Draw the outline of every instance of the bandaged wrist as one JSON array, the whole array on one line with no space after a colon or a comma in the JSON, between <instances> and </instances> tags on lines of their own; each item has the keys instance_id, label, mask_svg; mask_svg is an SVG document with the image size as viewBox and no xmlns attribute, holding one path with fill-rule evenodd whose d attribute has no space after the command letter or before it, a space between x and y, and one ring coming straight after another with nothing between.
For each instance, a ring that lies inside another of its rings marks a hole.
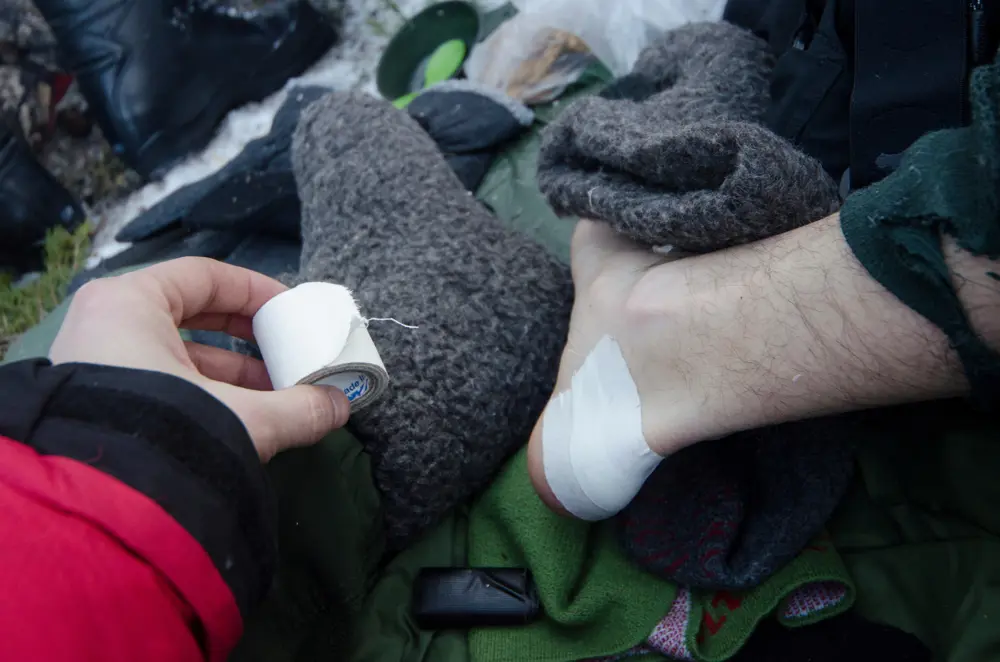
<instances>
[{"instance_id":1,"label":"bandaged wrist","mask_svg":"<svg viewBox=\"0 0 1000 662\"><path fill-rule=\"evenodd\" d=\"M556 396L547 407L542 419L542 453L545 478L553 494L565 510L579 519L597 521L612 517L629 504L663 458L651 449L643 434L641 402L637 387L617 341L605 335L596 345L572 379L570 388Z\"/></svg>"}]
</instances>

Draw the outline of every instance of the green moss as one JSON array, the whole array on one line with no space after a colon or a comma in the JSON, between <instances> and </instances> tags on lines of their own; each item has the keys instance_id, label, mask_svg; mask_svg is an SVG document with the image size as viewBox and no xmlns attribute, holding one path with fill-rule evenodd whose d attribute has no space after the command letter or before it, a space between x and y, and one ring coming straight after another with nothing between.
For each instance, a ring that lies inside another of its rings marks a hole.
<instances>
[{"instance_id":1,"label":"green moss","mask_svg":"<svg viewBox=\"0 0 1000 662\"><path fill-rule=\"evenodd\" d=\"M34 326L65 297L67 287L74 275L81 270L89 253L91 228L86 224L72 233L60 227L50 231L45 241L45 271L35 280L20 287L15 287L9 275L0 274L0 359L4 355L9 344L19 335Z\"/></svg>"}]
</instances>

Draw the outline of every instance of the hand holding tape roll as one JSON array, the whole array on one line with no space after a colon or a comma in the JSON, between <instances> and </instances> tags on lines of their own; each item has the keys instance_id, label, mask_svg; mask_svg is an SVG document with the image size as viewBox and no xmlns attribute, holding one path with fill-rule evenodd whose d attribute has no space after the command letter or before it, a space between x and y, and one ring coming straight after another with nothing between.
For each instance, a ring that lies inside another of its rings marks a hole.
<instances>
[{"instance_id":1,"label":"hand holding tape roll","mask_svg":"<svg viewBox=\"0 0 1000 662\"><path fill-rule=\"evenodd\" d=\"M342 389L351 404L352 413L367 407L383 396L389 384L389 377L358 306L349 290L342 286L324 282L312 282L299 285L273 298L261 307L253 319L253 331L274 389L282 389L301 384L332 386Z\"/></svg>"}]
</instances>

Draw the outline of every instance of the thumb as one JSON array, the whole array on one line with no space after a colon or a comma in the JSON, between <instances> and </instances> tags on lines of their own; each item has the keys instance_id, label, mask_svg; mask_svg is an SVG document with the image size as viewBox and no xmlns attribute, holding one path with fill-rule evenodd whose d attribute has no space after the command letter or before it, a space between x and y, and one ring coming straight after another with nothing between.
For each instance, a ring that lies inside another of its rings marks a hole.
<instances>
[{"instance_id":1,"label":"thumb","mask_svg":"<svg viewBox=\"0 0 1000 662\"><path fill-rule=\"evenodd\" d=\"M274 391L251 391L242 393L237 406L231 405L246 426L263 461L267 461L275 455L287 449L314 444L331 431L344 426L349 418L350 403L342 391L334 387L300 385L291 388Z\"/></svg>"}]
</instances>

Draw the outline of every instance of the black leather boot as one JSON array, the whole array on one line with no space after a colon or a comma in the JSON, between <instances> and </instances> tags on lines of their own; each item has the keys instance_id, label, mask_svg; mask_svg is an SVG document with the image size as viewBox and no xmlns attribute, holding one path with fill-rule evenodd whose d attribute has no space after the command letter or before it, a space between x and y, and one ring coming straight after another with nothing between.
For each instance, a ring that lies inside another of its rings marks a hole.
<instances>
[{"instance_id":1,"label":"black leather boot","mask_svg":"<svg viewBox=\"0 0 1000 662\"><path fill-rule=\"evenodd\" d=\"M45 237L46 230L61 225L72 231L85 220L85 215L72 196L34 157L26 143L4 125L0 124L0 268L12 269L17 272L38 268L42 262L39 246Z\"/></svg>"},{"instance_id":2,"label":"black leather boot","mask_svg":"<svg viewBox=\"0 0 1000 662\"><path fill-rule=\"evenodd\" d=\"M64 66L76 75L80 89L116 152L134 169L145 177L158 178L185 156L206 146L228 110L268 97L315 62L336 40L336 30L304 0L295 0L275 8L248 15L187 0L35 0L56 36Z\"/></svg>"}]
</instances>

